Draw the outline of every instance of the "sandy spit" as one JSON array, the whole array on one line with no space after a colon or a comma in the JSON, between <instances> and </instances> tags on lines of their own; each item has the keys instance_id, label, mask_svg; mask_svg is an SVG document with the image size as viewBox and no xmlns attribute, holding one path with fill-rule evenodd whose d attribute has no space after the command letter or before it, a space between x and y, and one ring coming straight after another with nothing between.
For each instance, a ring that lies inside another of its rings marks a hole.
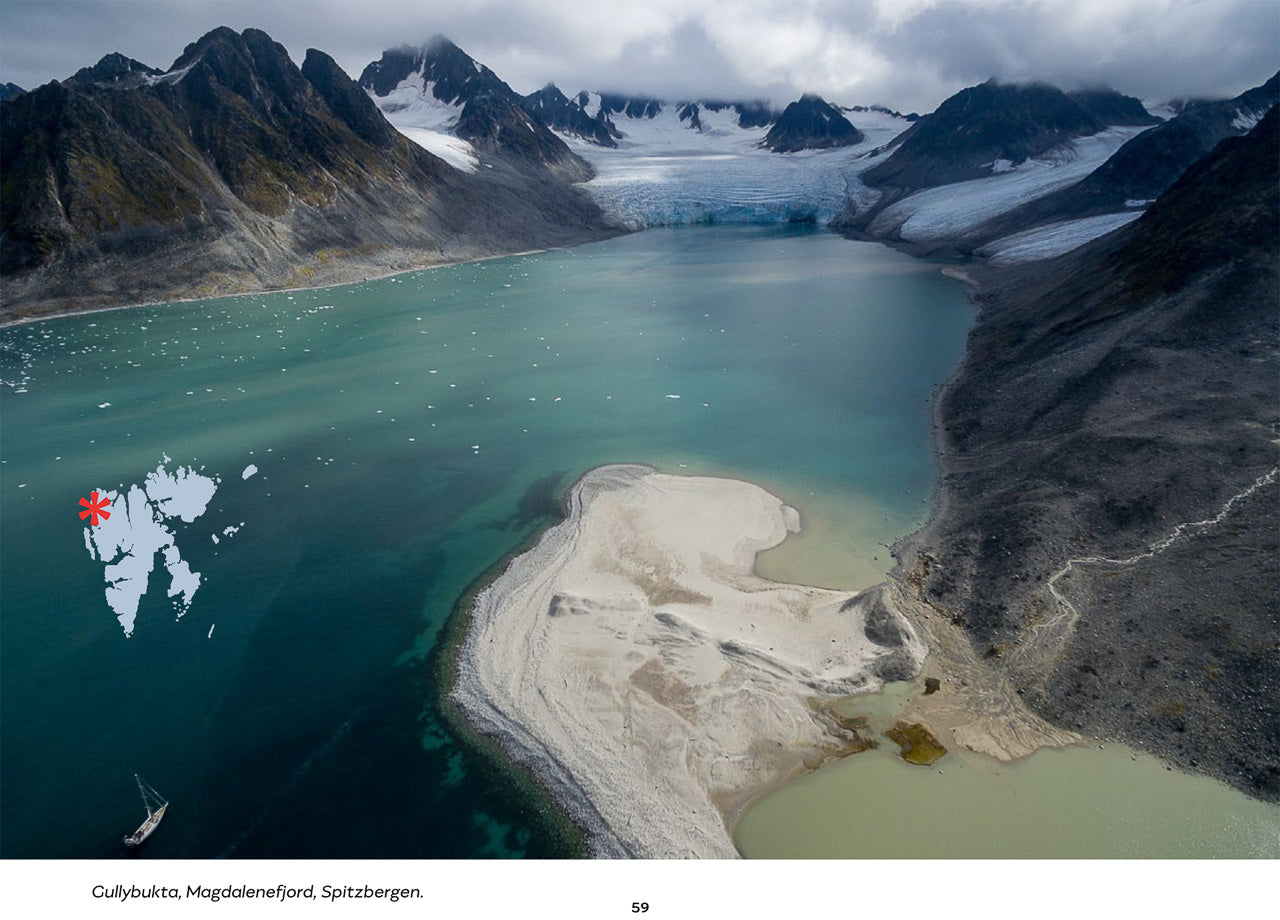
<instances>
[{"instance_id":1,"label":"sandy spit","mask_svg":"<svg viewBox=\"0 0 1280 920\"><path fill-rule=\"evenodd\" d=\"M647 467L614 465L589 472L569 491L567 517L511 563L475 598L451 699L478 729L496 738L513 758L535 770L586 833L594 856L736 857L726 819L744 801L794 772L842 754L843 737L816 712L822 701L881 688L883 673L920 667L926 646L904 618L885 608L877 588L858 595L768 581L754 574L755 556L798 529L799 514L762 489L742 481L661 474Z\"/></svg>"}]
</instances>

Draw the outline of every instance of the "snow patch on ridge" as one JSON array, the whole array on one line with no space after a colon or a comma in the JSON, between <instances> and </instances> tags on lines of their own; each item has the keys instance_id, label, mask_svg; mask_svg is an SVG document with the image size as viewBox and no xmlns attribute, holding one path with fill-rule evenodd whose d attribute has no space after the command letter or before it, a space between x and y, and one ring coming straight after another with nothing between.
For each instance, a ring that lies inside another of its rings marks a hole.
<instances>
[{"instance_id":1,"label":"snow patch on ridge","mask_svg":"<svg viewBox=\"0 0 1280 920\"><path fill-rule=\"evenodd\" d=\"M434 81L424 81L421 72L414 72L404 79L389 94L380 97L369 92L370 97L390 123L407 138L462 172L474 173L478 170L480 162L474 147L467 141L452 135L464 105L439 100L434 93Z\"/></svg>"}]
</instances>

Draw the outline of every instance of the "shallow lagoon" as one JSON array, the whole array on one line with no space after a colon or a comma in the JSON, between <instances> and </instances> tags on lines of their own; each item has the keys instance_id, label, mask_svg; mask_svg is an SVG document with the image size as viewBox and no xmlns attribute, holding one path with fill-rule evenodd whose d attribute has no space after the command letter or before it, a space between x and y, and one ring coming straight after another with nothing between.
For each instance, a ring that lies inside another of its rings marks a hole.
<instances>
[{"instance_id":1,"label":"shallow lagoon","mask_svg":"<svg viewBox=\"0 0 1280 920\"><path fill-rule=\"evenodd\" d=\"M1009 764L956 747L929 767L905 763L897 746L883 735L922 686L916 681L888 685L880 695L847 698L838 705L843 715L865 717L882 746L835 762L759 799L745 811L735 829L735 842L744 855L755 858L1280 858L1280 808L1254 800L1219 782L1170 770L1157 759L1117 744L1090 744L1042 751Z\"/></svg>"}]
</instances>

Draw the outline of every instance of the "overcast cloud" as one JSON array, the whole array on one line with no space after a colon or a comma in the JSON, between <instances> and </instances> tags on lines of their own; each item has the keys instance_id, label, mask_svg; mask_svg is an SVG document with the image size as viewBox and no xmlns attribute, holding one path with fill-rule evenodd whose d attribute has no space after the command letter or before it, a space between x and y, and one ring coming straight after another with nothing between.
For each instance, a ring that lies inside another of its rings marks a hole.
<instances>
[{"instance_id":1,"label":"overcast cloud","mask_svg":"<svg viewBox=\"0 0 1280 920\"><path fill-rule=\"evenodd\" d=\"M0 4L0 78L28 88L69 74L113 50L166 69L187 44L217 25L264 28L300 62L308 46L328 51L353 77L388 47L446 34L522 93L553 80L568 93L585 87L673 97L764 97L779 103L811 90L843 104L880 103L901 110L929 111L952 92L987 78L1048 80L1066 88L1106 84L1153 102L1187 95L1228 96L1262 82L1280 67L1280 4L1274 0L634 0L257 0L71 0L3 0Z\"/></svg>"}]
</instances>

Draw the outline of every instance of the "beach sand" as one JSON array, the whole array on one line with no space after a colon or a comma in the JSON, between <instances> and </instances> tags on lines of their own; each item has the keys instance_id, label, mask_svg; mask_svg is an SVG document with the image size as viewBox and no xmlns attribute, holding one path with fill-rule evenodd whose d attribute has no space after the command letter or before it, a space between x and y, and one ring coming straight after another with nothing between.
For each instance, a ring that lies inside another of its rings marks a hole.
<instances>
[{"instance_id":1,"label":"beach sand","mask_svg":"<svg viewBox=\"0 0 1280 920\"><path fill-rule=\"evenodd\" d=\"M768 581L753 572L756 553L780 543L799 526L799 513L756 485L734 480L661 474L647 467L614 465L595 469L577 482L567 497L567 516L476 595L451 697L478 729L497 738L510 755L534 770L584 829L594 856L735 857L729 827L743 804L797 772L857 749L857 731L831 717L828 703L917 673L927 646L878 587L858 594Z\"/></svg>"}]
</instances>

